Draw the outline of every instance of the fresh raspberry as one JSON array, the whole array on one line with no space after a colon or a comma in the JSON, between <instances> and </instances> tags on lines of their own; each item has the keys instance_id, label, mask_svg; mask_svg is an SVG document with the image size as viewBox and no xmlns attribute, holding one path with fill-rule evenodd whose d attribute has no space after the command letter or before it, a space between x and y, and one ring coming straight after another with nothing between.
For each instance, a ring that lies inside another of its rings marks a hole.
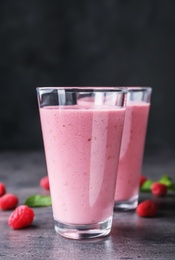
<instances>
[{"instance_id":1,"label":"fresh raspberry","mask_svg":"<svg viewBox=\"0 0 175 260\"><path fill-rule=\"evenodd\" d=\"M143 184L147 179L146 177L142 175L141 177L140 175L140 188Z\"/></svg>"},{"instance_id":2,"label":"fresh raspberry","mask_svg":"<svg viewBox=\"0 0 175 260\"><path fill-rule=\"evenodd\" d=\"M6 194L5 194L1 197L0 198L0 209L3 210L8 210L13 209L17 206L18 202L18 197L12 194L8 193Z\"/></svg>"},{"instance_id":3,"label":"fresh raspberry","mask_svg":"<svg viewBox=\"0 0 175 260\"><path fill-rule=\"evenodd\" d=\"M6 193L6 188L4 184L5 183L0 182L0 197Z\"/></svg>"},{"instance_id":4,"label":"fresh raspberry","mask_svg":"<svg viewBox=\"0 0 175 260\"><path fill-rule=\"evenodd\" d=\"M146 200L142 202L137 206L136 211L136 213L141 217L152 217L156 215L157 210L155 204L150 200Z\"/></svg>"},{"instance_id":5,"label":"fresh raspberry","mask_svg":"<svg viewBox=\"0 0 175 260\"><path fill-rule=\"evenodd\" d=\"M20 229L28 226L33 222L34 216L34 211L32 209L25 205L20 205L22 206L19 206L13 211L8 220L8 223L11 228L16 229Z\"/></svg>"},{"instance_id":6,"label":"fresh raspberry","mask_svg":"<svg viewBox=\"0 0 175 260\"><path fill-rule=\"evenodd\" d=\"M40 186L45 189L48 190L50 190L50 188L48 176L44 176L46 177L41 178L40 182Z\"/></svg>"},{"instance_id":7,"label":"fresh raspberry","mask_svg":"<svg viewBox=\"0 0 175 260\"><path fill-rule=\"evenodd\" d=\"M156 196L165 196L167 193L168 189L166 185L165 184L154 182L156 183L153 183L151 187L152 193Z\"/></svg>"}]
</instances>

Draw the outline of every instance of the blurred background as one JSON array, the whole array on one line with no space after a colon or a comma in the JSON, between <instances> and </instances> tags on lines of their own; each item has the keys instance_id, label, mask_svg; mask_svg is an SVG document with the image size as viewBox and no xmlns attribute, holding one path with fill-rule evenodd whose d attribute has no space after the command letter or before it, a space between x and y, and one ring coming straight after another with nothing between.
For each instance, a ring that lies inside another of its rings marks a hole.
<instances>
[{"instance_id":1,"label":"blurred background","mask_svg":"<svg viewBox=\"0 0 175 260\"><path fill-rule=\"evenodd\" d=\"M152 86L153 90L151 108L146 143L146 154L175 149L175 118L174 114L175 76L175 0L103 0L99 1L93 0L75 1L47 0L0 0L0 150L16 150L39 149L43 148L35 88L39 86L90 85L110 85L115 86L120 85L135 85Z\"/></svg>"}]
</instances>

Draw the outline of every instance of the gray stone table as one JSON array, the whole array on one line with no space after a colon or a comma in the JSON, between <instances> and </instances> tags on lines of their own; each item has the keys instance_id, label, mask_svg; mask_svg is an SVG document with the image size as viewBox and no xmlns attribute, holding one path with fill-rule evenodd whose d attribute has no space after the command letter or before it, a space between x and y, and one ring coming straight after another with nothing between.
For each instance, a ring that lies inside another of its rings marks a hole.
<instances>
[{"instance_id":1,"label":"gray stone table","mask_svg":"<svg viewBox=\"0 0 175 260\"><path fill-rule=\"evenodd\" d=\"M20 230L13 230L8 226L7 221L11 211L0 211L0 260L25 259L43 259L84 260L88 259L93 260L123 259L127 260L132 259L144 259L175 260L175 195L173 193L164 198L156 198L149 194L140 194L140 201L149 198L153 199L158 207L158 215L154 218L141 218L136 215L135 211L125 212L114 212L114 219L111 234L105 238L90 240L72 240L61 237L54 230L54 223L52 217L52 211L51 207L39 208L35 208L35 218L33 224L28 228ZM39 187L39 181L42 176L46 175L46 170L44 156L43 152L29 152L6 152L0 153L0 181L5 182L8 191L17 194L20 199L20 204L22 204L27 196L34 194L48 194ZM146 176L155 180L159 178L166 173L175 179L175 161L174 153L164 153L158 156L152 156L145 158L144 162L143 171Z\"/></svg>"}]
</instances>

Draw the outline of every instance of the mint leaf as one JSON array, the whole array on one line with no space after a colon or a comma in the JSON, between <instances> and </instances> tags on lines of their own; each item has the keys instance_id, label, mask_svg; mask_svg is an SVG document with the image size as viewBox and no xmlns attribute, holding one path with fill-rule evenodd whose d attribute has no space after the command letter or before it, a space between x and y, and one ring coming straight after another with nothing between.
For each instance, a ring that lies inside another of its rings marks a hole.
<instances>
[{"instance_id":1,"label":"mint leaf","mask_svg":"<svg viewBox=\"0 0 175 260\"><path fill-rule=\"evenodd\" d=\"M175 185L174 184L172 180L168 175L164 175L158 182L164 184L169 188L167 189L173 189L171 188Z\"/></svg>"},{"instance_id":2,"label":"mint leaf","mask_svg":"<svg viewBox=\"0 0 175 260\"><path fill-rule=\"evenodd\" d=\"M141 191L146 192L150 192L151 191L151 187L154 182L151 180L146 180L142 185L140 189Z\"/></svg>"},{"instance_id":3,"label":"mint leaf","mask_svg":"<svg viewBox=\"0 0 175 260\"><path fill-rule=\"evenodd\" d=\"M175 183L172 183L172 185L170 189L174 191L175 191Z\"/></svg>"},{"instance_id":4,"label":"mint leaf","mask_svg":"<svg viewBox=\"0 0 175 260\"><path fill-rule=\"evenodd\" d=\"M30 207L45 207L50 206L52 205L51 198L50 196L38 195L31 195L33 196L29 196L28 199L27 197L24 204Z\"/></svg>"}]
</instances>

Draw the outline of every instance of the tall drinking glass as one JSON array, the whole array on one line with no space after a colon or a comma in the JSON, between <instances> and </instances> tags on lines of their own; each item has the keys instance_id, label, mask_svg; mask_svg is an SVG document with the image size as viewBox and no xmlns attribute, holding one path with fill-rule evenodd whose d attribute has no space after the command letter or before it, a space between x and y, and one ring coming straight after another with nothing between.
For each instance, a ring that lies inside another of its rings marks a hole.
<instances>
[{"instance_id":1,"label":"tall drinking glass","mask_svg":"<svg viewBox=\"0 0 175 260\"><path fill-rule=\"evenodd\" d=\"M37 88L37 92L42 130L48 174L49 178L52 203L53 215L55 222L55 231L65 237L76 239L98 237L108 235L111 229L117 172L122 133L124 121L125 107L125 96L127 91L125 88L105 87L46 87L42 88Z\"/></svg>"},{"instance_id":2,"label":"tall drinking glass","mask_svg":"<svg viewBox=\"0 0 175 260\"><path fill-rule=\"evenodd\" d=\"M139 189L139 182L142 169L142 164L144 151L144 147L146 134L148 117L150 108L150 102L152 89L149 87L128 87L127 101L125 117L121 148L119 163L117 179L115 197L115 209L120 209L127 210L136 208L138 203Z\"/></svg>"}]
</instances>

